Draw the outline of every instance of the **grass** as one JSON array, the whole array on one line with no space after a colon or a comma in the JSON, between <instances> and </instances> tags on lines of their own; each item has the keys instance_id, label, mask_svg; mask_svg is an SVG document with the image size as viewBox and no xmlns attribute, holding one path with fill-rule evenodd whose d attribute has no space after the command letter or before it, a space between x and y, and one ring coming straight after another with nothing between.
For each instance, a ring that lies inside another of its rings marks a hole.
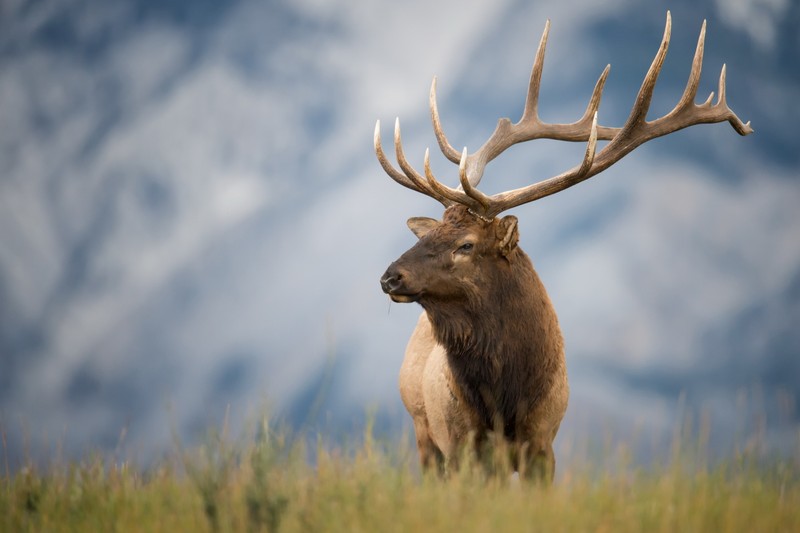
<instances>
[{"instance_id":1,"label":"grass","mask_svg":"<svg viewBox=\"0 0 800 533\"><path fill-rule=\"evenodd\" d=\"M483 470L471 464L444 480L419 474L415 451L374 440L369 430L361 443L349 450L337 450L325 445L307 446L262 422L251 436L235 444L223 432L210 434L204 447L185 451L178 443L172 457L145 471L124 463L110 464L98 455L79 462L52 466L43 473L31 466L3 477L0 487L0 531L118 531L343 531L350 532L397 531L605 531L614 532L637 531L800 531L800 468L796 460L767 460L744 453L710 467L695 446L676 446L662 465L644 469L631 466L624 451L611 453L588 466L558 465L562 472L554 486L526 485L505 476L486 477Z\"/></svg>"}]
</instances>

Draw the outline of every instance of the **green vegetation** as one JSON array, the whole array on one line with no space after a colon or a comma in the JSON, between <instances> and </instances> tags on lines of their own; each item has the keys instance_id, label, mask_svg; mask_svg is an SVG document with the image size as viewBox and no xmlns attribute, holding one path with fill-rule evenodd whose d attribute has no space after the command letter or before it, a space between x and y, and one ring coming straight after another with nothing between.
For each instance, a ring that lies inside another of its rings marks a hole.
<instances>
[{"instance_id":1,"label":"green vegetation","mask_svg":"<svg viewBox=\"0 0 800 533\"><path fill-rule=\"evenodd\" d=\"M0 532L36 531L342 531L346 532L423 531L605 531L614 532L637 531L800 531L800 467L796 460L769 460L742 455L709 467L696 451L700 446L675 447L664 465L640 469L630 465L624 452L608 453L604 461L581 461L593 467L560 463L558 479L553 486L526 485L503 474L487 478L482 469L467 461L464 469L444 480L419 475L415 451L374 441L369 431L361 444L350 450L335 451L321 444L311 451L264 424L245 443L234 444L222 434L211 434L204 447L186 452L178 444L174 457L144 472L125 464L109 464L98 457L40 472L31 467L0 479Z\"/></svg>"}]
</instances>

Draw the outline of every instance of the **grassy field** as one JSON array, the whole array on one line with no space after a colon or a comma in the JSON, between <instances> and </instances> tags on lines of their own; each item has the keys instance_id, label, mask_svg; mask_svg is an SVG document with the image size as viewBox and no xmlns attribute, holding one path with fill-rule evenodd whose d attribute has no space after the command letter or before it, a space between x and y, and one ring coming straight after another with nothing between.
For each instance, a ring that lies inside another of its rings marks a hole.
<instances>
[{"instance_id":1,"label":"grassy field","mask_svg":"<svg viewBox=\"0 0 800 533\"><path fill-rule=\"evenodd\" d=\"M623 448L595 461L584 461L582 466L559 464L560 474L554 486L525 485L504 475L486 478L482 469L470 466L444 480L420 475L413 450L374 441L369 432L354 449L337 451L321 444L309 450L263 424L242 445L217 434L210 435L205 446L190 451L177 446L173 457L144 471L125 464L110 464L99 457L64 465L52 465L42 472L30 467L3 477L0 489L0 531L104 531L344 531L349 532L454 531L519 532L534 531L712 531L800 531L800 468L796 458L779 460L742 454L709 467L696 446L675 446L662 465L641 469L631 466Z\"/></svg>"}]
</instances>

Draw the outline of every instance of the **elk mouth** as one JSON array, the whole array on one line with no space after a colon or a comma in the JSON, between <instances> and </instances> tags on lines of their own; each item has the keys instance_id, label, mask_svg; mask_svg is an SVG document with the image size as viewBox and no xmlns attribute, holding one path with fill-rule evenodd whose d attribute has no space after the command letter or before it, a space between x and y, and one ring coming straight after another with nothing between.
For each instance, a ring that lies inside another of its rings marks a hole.
<instances>
[{"instance_id":1,"label":"elk mouth","mask_svg":"<svg viewBox=\"0 0 800 533\"><path fill-rule=\"evenodd\" d=\"M423 295L422 291L417 293L410 294L392 293L388 293L391 300L396 303L412 303L418 301Z\"/></svg>"}]
</instances>

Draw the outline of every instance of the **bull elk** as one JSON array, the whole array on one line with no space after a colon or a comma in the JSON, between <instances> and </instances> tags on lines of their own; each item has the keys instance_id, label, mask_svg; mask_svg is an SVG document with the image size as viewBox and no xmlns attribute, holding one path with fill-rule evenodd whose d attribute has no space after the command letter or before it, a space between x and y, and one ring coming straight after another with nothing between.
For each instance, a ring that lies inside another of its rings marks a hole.
<instances>
[{"instance_id":1,"label":"bull elk","mask_svg":"<svg viewBox=\"0 0 800 533\"><path fill-rule=\"evenodd\" d=\"M422 175L409 164L403 150L398 120L395 124L394 142L399 171L388 160L382 148L379 121L375 127L374 148L383 170L400 185L438 200L445 208L442 221L414 216L407 225L420 240L387 268L380 281L383 290L395 302L417 302L424 308L406 349L399 380L402 400L412 417L422 468L441 471L456 467L460 449L469 444L479 451L494 438L508 445L511 466L524 477L554 478L555 466L553 442L567 407L569 391L563 340L554 307L528 256L518 247L519 235L516 216L497 217L508 209L554 194L599 174L644 142L696 124L728 121L741 136L752 132L749 122L744 124L726 104L724 65L720 75L717 103L713 103L713 92L703 104L695 104L702 64L706 23L702 25L687 85L677 105L669 113L651 122L646 119L655 85L670 42L671 17L668 11L663 39L625 123L620 127L599 126L596 116L610 65L600 74L583 117L571 124L544 123L538 116L538 98L549 25L547 21L534 61L524 111L518 124L503 117L486 143L472 154L454 149L443 133L436 102L436 78L431 85L429 104L434 131L443 156L459 166L460 188L449 188L434 177L426 150ZM489 196L477 189L487 164L514 144L541 138L587 142L582 162L566 172L527 186ZM609 141L598 151L597 140Z\"/></svg>"}]
</instances>

